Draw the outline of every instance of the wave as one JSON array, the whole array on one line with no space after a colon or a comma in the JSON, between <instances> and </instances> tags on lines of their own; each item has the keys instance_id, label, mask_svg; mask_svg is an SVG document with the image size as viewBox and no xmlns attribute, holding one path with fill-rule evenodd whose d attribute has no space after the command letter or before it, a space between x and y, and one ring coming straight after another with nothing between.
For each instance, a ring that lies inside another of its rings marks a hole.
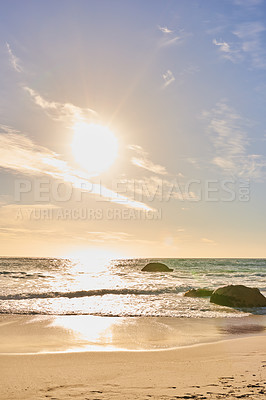
<instances>
[{"instance_id":1,"label":"wave","mask_svg":"<svg viewBox=\"0 0 266 400\"><path fill-rule=\"evenodd\" d=\"M184 291L189 290L189 288L179 287L167 287L169 288L156 289L152 290L138 289L129 289L125 288L117 289L105 289L85 290L70 292L55 292L33 293L25 293L13 295L13 294L3 296L0 296L0 300L26 300L30 299L63 298L76 298L96 296L113 295L157 295L164 294L168 293L177 294Z\"/></svg>"},{"instance_id":2,"label":"wave","mask_svg":"<svg viewBox=\"0 0 266 400\"><path fill-rule=\"evenodd\" d=\"M36 278L48 278L50 277L39 272L31 273L30 273L23 271L0 271L0 276L3 275L3 277L7 277L19 279Z\"/></svg>"}]
</instances>

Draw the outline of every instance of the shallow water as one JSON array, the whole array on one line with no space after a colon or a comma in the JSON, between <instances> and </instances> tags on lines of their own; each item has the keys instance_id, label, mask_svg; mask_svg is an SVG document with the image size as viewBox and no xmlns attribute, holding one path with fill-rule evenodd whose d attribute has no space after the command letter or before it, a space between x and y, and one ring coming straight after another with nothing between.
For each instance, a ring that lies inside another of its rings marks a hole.
<instances>
[{"instance_id":1,"label":"shallow water","mask_svg":"<svg viewBox=\"0 0 266 400\"><path fill-rule=\"evenodd\" d=\"M114 260L106 262L95 260L78 260L43 258L0 258L0 314L48 315L86 315L120 317L141 317L212 318L234 318L243 317L253 314L266 315L266 308L260 308L252 310L238 310L211 304L208 298L202 298L196 299L183 297L183 293L189 289L206 287L212 289L229 284L242 284L253 287L258 287L266 296L266 259L169 259L159 260L175 270L170 273L153 273L141 272L141 268L151 259Z\"/></svg>"}]
</instances>

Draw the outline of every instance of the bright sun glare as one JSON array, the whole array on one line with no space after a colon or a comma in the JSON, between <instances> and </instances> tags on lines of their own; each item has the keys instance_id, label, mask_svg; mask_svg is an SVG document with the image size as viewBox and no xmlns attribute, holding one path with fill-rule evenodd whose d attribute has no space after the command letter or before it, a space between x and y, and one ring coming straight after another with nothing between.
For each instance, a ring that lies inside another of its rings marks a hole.
<instances>
[{"instance_id":1,"label":"bright sun glare","mask_svg":"<svg viewBox=\"0 0 266 400\"><path fill-rule=\"evenodd\" d=\"M117 157L118 147L117 139L113 133L108 127L96 124L89 124L84 122L80 122L74 125L74 133L72 145L72 151L75 158L78 163L91 174L95 174L97 175L107 170L113 163Z\"/></svg>"}]
</instances>

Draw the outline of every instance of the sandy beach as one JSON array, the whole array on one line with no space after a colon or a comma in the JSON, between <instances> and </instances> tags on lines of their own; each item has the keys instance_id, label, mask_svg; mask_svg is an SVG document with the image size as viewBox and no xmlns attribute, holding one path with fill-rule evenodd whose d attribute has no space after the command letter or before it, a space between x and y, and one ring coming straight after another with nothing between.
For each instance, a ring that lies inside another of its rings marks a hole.
<instances>
[{"instance_id":1,"label":"sandy beach","mask_svg":"<svg viewBox=\"0 0 266 400\"><path fill-rule=\"evenodd\" d=\"M70 398L83 400L124 399L230 399L244 398L257 399L265 399L266 393L266 336L240 337L212 343L205 343L173 349L152 351L86 351L28 354L2 353L0 357L0 365L1 387L0 396L1 400L39 399L64 400Z\"/></svg>"}]
</instances>

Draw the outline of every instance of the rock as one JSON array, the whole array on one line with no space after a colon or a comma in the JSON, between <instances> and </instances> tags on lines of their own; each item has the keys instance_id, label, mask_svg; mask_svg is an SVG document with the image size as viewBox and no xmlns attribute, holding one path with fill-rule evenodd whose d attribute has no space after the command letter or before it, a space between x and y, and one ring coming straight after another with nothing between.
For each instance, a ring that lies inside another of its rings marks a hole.
<instances>
[{"instance_id":1,"label":"rock","mask_svg":"<svg viewBox=\"0 0 266 400\"><path fill-rule=\"evenodd\" d=\"M212 294L210 300L213 303L225 306L234 307L248 307L246 308L255 307L266 307L266 298L260 293L259 289L255 288L250 288L243 285L230 285L226 286L216 289Z\"/></svg>"},{"instance_id":2,"label":"rock","mask_svg":"<svg viewBox=\"0 0 266 400\"><path fill-rule=\"evenodd\" d=\"M212 295L213 291L214 290L204 289L192 289L184 293L184 296L187 297L210 297Z\"/></svg>"},{"instance_id":3,"label":"rock","mask_svg":"<svg viewBox=\"0 0 266 400\"><path fill-rule=\"evenodd\" d=\"M149 263L140 271L157 272L171 272L174 270L169 268L166 265L158 262L151 262L153 263Z\"/></svg>"}]
</instances>

